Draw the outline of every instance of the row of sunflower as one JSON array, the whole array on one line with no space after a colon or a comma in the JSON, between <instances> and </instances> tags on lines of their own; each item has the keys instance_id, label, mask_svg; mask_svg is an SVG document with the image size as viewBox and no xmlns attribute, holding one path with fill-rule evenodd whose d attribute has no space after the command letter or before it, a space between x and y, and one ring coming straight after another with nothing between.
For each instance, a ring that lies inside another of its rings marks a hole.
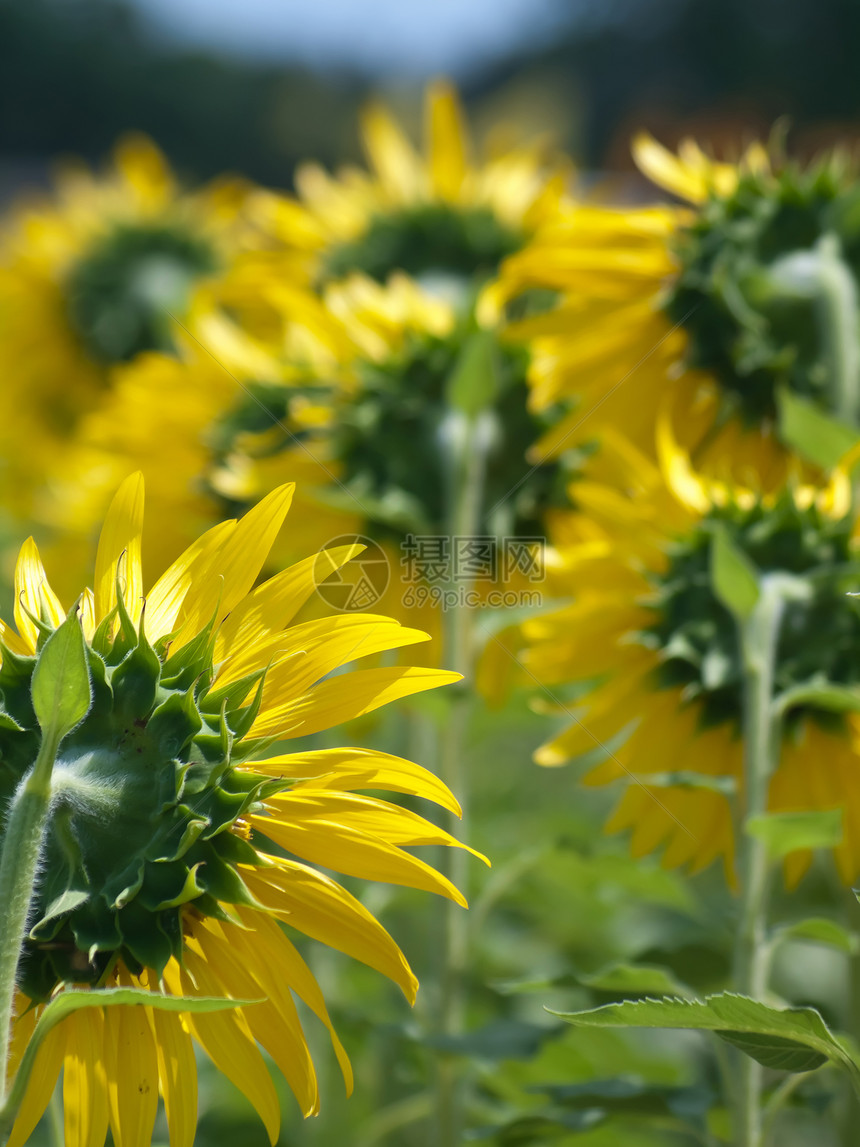
<instances>
[{"instance_id":1,"label":"row of sunflower","mask_svg":"<svg viewBox=\"0 0 860 1147\"><path fill-rule=\"evenodd\" d=\"M801 920L791 901L776 921L777 867L794 889L819 849L831 850L844 883L860 871L860 800L853 785L860 706L853 466L860 414L860 192L850 162L838 154L801 169L774 143L721 165L689 143L675 156L644 136L634 148L641 170L681 204L620 207L576 196L569 163L542 144L492 144L475 159L454 92L440 83L428 91L423 154L380 106L361 121L369 169L302 167L290 197L231 180L185 194L149 141L126 141L107 176L67 170L53 199L21 207L7 219L0 270L0 451L5 536L31 527L46 554L53 590L31 539L12 568L15 628L2 627L0 782L7 805L0 878L7 951L0 954L0 1019L11 1032L0 1128L16 1146L28 1142L62 1074L65 1143L79 1147L149 1144L161 1094L171 1147L193 1143L197 1117L195 1040L258 1110L272 1143L279 1137L279 1099L257 1044L274 1060L307 1115L318 1111L318 1082L293 994L327 1026L348 1087L352 1073L314 976L290 938L302 933L383 972L412 999L417 982L400 950L364 905L321 870L438 892L458 906L473 879L447 821L466 810L465 837L486 835L469 813L471 739L489 711L527 692L551 736L536 754L540 765L590 760L587 784L625 786L609 827L628 830L632 854L698 872L721 860L735 915L732 967L707 999L651 969L589 982L627 1001L565 1016L577 1028L644 1026L716 1030L722 1095L693 1114L662 1096L660 1135L761 1147L814 1068L828 1065L860 1079L855 1052L811 1009L786 1010L771 988L772 957L789 934L851 950L853 939L834 919ZM427 1143L454 1147L479 1110L500 1142L629 1142L613 1120L635 1095L618 1080L559 1093L537 1123L496 1109L506 1089L482 1077L483 1101L465 1087L463 1062L442 1053L426 1108ZM475 938L456 906L428 933L435 1046L464 1053ZM435 707L417 705L395 751L334 747L325 730L460 677ZM436 823L361 789L424 797L448 812ZM537 782L524 756L510 800L520 803ZM538 569L544 602L512 611L507 602L532 587ZM440 872L402 846L445 845ZM93 590L79 596L100 521ZM398 755L413 744L442 778ZM141 553L162 575L145 591ZM422 545L420 577L399 576ZM680 1000L635 1003L670 988ZM364 655L373 667L338 672Z\"/></svg>"}]
</instances>

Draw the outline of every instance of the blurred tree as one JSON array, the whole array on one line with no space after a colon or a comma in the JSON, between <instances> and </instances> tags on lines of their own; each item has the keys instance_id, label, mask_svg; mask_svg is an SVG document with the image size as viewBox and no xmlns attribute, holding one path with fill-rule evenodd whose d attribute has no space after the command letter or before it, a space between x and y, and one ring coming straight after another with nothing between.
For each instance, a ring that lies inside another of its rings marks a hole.
<instances>
[{"instance_id":1,"label":"blurred tree","mask_svg":"<svg viewBox=\"0 0 860 1147\"><path fill-rule=\"evenodd\" d=\"M856 77L856 56L860 41L860 5L854 0L608 0L597 6L582 0L557 0L562 26L550 44L524 59L518 54L484 75L472 96L488 102L513 81L521 92L551 90L561 110L559 126L563 139L587 164L629 168L629 135L645 125L671 143L682 133L697 131L718 145L722 140L764 131L780 116L788 116L796 131L796 145L805 152L837 138L858 138L849 123L860 110L860 89ZM580 105L577 116L571 118L568 107Z\"/></svg>"},{"instance_id":2,"label":"blurred tree","mask_svg":"<svg viewBox=\"0 0 860 1147\"><path fill-rule=\"evenodd\" d=\"M289 182L294 165L310 153L327 163L338 163L356 153L354 113L363 88L357 78L340 73L322 77L300 66L259 66L201 52L187 53L157 39L129 6L117 0L0 0L0 153L22 160L72 153L91 160L101 158L124 131L140 130L154 137L180 170L202 179L229 169L278 186Z\"/></svg>"}]
</instances>

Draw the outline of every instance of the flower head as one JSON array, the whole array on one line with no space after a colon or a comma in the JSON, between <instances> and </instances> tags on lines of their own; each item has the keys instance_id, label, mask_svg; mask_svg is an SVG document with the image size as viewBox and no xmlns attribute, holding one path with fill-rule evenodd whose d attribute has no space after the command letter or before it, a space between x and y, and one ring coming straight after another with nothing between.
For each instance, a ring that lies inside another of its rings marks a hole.
<instances>
[{"instance_id":1,"label":"flower head","mask_svg":"<svg viewBox=\"0 0 860 1147\"><path fill-rule=\"evenodd\" d=\"M419 154L392 115L378 102L368 107L361 118L362 140L371 171L350 167L333 177L316 164L304 164L297 173L298 200L262 195L257 202L261 215L272 220L285 245L308 252L323 283L360 271L383 283L398 269L416 277L441 273L462 276L471 281L493 274L501 259L520 248L528 235L545 219L553 215L564 195L566 165L556 157L547 158L541 144L493 150L480 163L473 160L467 129L455 91L445 82L430 84L425 97L425 155Z\"/></svg>"},{"instance_id":2,"label":"flower head","mask_svg":"<svg viewBox=\"0 0 860 1147\"><path fill-rule=\"evenodd\" d=\"M67 1144L101 1145L110 1124L117 1144L146 1147L162 1092L173 1147L192 1144L196 1115L195 1040L255 1105L274 1143L280 1116L274 1087L257 1045L264 1047L284 1074L306 1115L318 1110L316 1078L292 995L304 1001L329 1029L347 1083L351 1073L315 979L289 938L291 933L313 937L383 972L413 998L417 983L396 943L357 899L313 865L355 876L431 890L462 903L459 892L429 865L403 849L415 844L457 844L450 835L415 813L359 790L384 790L424 797L456 812L457 803L442 783L417 764L357 747L272 753L273 744L307 736L394 700L457 679L454 673L408 667L336 672L357 658L422 641L425 635L382 617L356 613L292 625L296 612L324 578L355 556L358 546L324 551L253 587L291 501L292 487L279 487L241 520L221 523L203 535L145 593L140 559L144 485L139 474L124 481L107 515L97 553L94 589L85 591L80 606L92 687L92 706L81 724L62 741L54 770L50 813L31 925L19 974L20 997L10 1064L13 1072L45 1000L71 985L132 985L171 995L223 997L258 1002L226 1012L190 1015L138 1007L87 1008L64 1021L45 1039L10 1143L26 1143L63 1067ZM39 745L29 685L45 639L65 618L31 540L23 546L16 571L15 629L3 624L0 799L7 800L27 770Z\"/></svg>"},{"instance_id":3,"label":"flower head","mask_svg":"<svg viewBox=\"0 0 860 1147\"><path fill-rule=\"evenodd\" d=\"M24 203L5 219L0 244L0 366L3 376L0 434L4 487L23 515L32 512L31 498L46 476L57 473L57 449L73 435L81 417L102 402L112 365L131 361L143 352L174 349L174 316L183 316L195 285L212 279L229 265L240 247L239 211L245 190L225 182L191 196L181 193L163 157L148 140L132 136L117 147L112 171L97 177L82 169L66 169L52 198Z\"/></svg>"},{"instance_id":4,"label":"flower head","mask_svg":"<svg viewBox=\"0 0 860 1147\"><path fill-rule=\"evenodd\" d=\"M511 326L512 337L536 340L530 379L535 409L565 402L570 407L538 449L549 455L613 424L653 457L656 413L669 393L676 398L676 432L704 471L731 463L735 480L777 488L785 479L791 443L786 437L786 402L799 401L855 426L860 424L860 409L850 388L842 385L833 355L832 285L825 280L835 266L851 312L860 266L853 219L858 189L848 166L837 154L804 170L753 144L735 164L714 162L689 140L674 155L643 134L633 144L641 170L688 205L615 208L578 204L541 230L527 247L505 262L500 276L507 296L545 287L558 292L554 307ZM842 334L857 341L855 330Z\"/></svg>"},{"instance_id":5,"label":"flower head","mask_svg":"<svg viewBox=\"0 0 860 1147\"><path fill-rule=\"evenodd\" d=\"M776 662L776 688L786 707L781 758L769 785L772 810L845 807L845 836L835 855L842 878L849 882L860 870L860 806L851 780L860 748L860 725L854 713L834 713L826 701L817 702L812 685L850 687L860 684L854 650L860 637L860 614L845 595L856 580L857 524L845 474L837 470L828 485L818 488L792 483L770 494L701 477L662 423L659 467L621 437L607 433L591 479L574 485L578 513L567 527L572 542L560 544L557 574L560 590L576 600L568 609L526 623L529 667L541 682L552 687L578 680L581 690L571 724L537 752L538 762L551 767L586 753L604 758L586 777L586 783L628 782L608 827L632 830L631 847L637 856L662 847L666 866L690 865L696 871L720 857L733 878L735 849L728 791L743 784L743 666L736 626L711 583L710 562L715 531L727 531L734 544L761 573L783 572L805 579L811 588L809 599L790 606L781 633ZM804 871L810 856L797 852L788 857L787 874L794 881ZM577 516L587 518L587 529L578 528Z\"/></svg>"}]
</instances>

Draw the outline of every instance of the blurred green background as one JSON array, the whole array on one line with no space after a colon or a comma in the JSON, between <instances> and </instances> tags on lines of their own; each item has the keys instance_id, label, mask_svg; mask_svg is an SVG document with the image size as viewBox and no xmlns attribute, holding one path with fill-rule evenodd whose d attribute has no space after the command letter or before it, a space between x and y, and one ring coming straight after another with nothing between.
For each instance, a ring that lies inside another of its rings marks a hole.
<instances>
[{"instance_id":1,"label":"blurred green background","mask_svg":"<svg viewBox=\"0 0 860 1147\"><path fill-rule=\"evenodd\" d=\"M330 166L359 158L355 114L365 96L381 92L410 126L419 128L421 84L433 74L451 74L460 87L478 134L503 119L527 134L548 133L588 172L634 176L628 149L630 134L644 126L669 145L688 133L719 147L768 133L775 119L788 117L793 150L805 155L837 140L858 139L860 6L855 0L477 0L396 3L383 0L172 0L0 0L0 201L47 179L58 155L101 161L121 133L136 129L150 134L191 182L230 170L276 187L289 187L295 164L310 157ZM623 841L606 839L598 831L614 794L577 788L578 769L538 770L529 757L548 730L521 693L500 713L475 713L468 750L474 819L469 842L493 858L491 873L473 865L469 1035L457 1048L433 1046L433 991L421 993L415 1012L373 973L317 948L309 953L356 1069L356 1095L347 1103L322 1031L308 1021L322 1080L323 1114L303 1125L285 1087L282 1144L294 1147L425 1147L432 1109L431 1070L438 1054L453 1055L470 1084L470 1137L509 1146L546 1142L577 1147L670 1147L719 1142L719 1116L704 1117L716 1087L714 1062L697 1036L588 1034L559 1026L543 1007L570 1009L654 990L656 972L593 979L598 970L619 961L652 964L701 991L721 985L730 949L730 900L716 871L691 882L626 855ZM778 975L795 1001L816 1004L836 1025L850 1026L847 958L830 949L799 943L787 945ZM428 982L442 915L426 896L397 888L361 891ZM199 1145L264 1146L267 1137L246 1102L222 1077L203 1069ZM790 1115L781 1143L854 1144L856 1127L846 1115L839 1140L814 1116L845 1106L838 1086L825 1075L807 1084L807 1116ZM845 920L854 910L823 867L785 909L793 917L828 912ZM338 735L339 743L367 741L421 759L400 719ZM681 1110L691 1130L682 1136L666 1130L666 1118ZM600 1083L622 1070L626 1085ZM429 701L423 718L431 729L435 715Z\"/></svg>"}]
</instances>

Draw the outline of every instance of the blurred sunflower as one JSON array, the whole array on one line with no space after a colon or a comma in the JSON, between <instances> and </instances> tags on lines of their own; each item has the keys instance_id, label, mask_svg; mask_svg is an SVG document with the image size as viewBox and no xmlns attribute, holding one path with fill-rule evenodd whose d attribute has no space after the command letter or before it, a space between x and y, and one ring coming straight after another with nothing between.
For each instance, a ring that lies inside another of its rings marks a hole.
<instances>
[{"instance_id":1,"label":"blurred sunflower","mask_svg":"<svg viewBox=\"0 0 860 1147\"><path fill-rule=\"evenodd\" d=\"M451 389L464 369L481 375L488 389L487 408L492 425L484 490L485 509L496 510L486 529L500 535L537 527L557 467L535 470L526 463L524 455L543 425L526 412L528 348L510 343L500 344L487 309L462 307L460 300L397 272L383 285L360 273L329 286L322 296L326 311L338 325L341 338L329 340L327 363L318 358L312 370L305 370L309 388L301 393L296 418L320 428L338 477L319 493L328 502L364 519L363 528L384 539L399 541L407 533L443 533L447 525L446 499L450 480L445 442L452 406ZM249 457L257 456L257 480L273 483L284 469L277 452L291 441L274 419L266 429L264 415L242 403L228 422ZM273 409L280 410L276 387L267 392ZM254 434L245 421L246 416L254 423Z\"/></svg>"},{"instance_id":2,"label":"blurred sunflower","mask_svg":"<svg viewBox=\"0 0 860 1147\"><path fill-rule=\"evenodd\" d=\"M362 141L371 171L348 166L334 177L312 162L299 167L296 176L298 199L262 194L256 199L259 215L287 246L314 256L320 285L358 271L384 283L395 270L417 277L442 274L475 282L494 274L501 260L521 248L528 237L542 222L553 217L564 197L569 165L562 158L548 155L545 145L495 146L480 162L473 161L471 143L456 93L448 83L436 81L427 88L425 99L425 153L422 157L384 106L374 102L361 116Z\"/></svg>"},{"instance_id":3,"label":"blurred sunflower","mask_svg":"<svg viewBox=\"0 0 860 1147\"><path fill-rule=\"evenodd\" d=\"M786 394L857 427L860 423L860 400L850 363L844 370L834 357L834 340L848 340L851 360L860 355L856 286L860 278L860 193L850 165L837 153L804 170L753 144L735 165L715 162L688 140L675 156L644 134L633 143L639 167L664 189L692 205L621 208L577 205L541 229L526 248L509 258L502 267L500 290L508 299L539 288L559 292L555 307L512 324L510 334L518 340L533 340L532 403L537 411L565 402L569 407L535 453L546 457L613 424L653 457L655 414L669 390L676 393L677 434L694 453L697 468L716 473L731 464L736 479L778 487L790 464L780 435Z\"/></svg>"},{"instance_id":4,"label":"blurred sunflower","mask_svg":"<svg viewBox=\"0 0 860 1147\"><path fill-rule=\"evenodd\" d=\"M0 453L4 490L13 507L27 514L34 485L55 468L57 448L73 434L79 420L102 400L113 365L130 362L143 352L174 350L173 315L184 315L194 286L226 271L241 242L240 207L246 192L238 183L221 182L193 195L183 195L159 151L145 138L131 137L116 148L113 170L101 177L80 169L65 169L51 198L22 205L4 221L0 243L0 371L4 380L0 400Z\"/></svg>"},{"instance_id":5,"label":"blurred sunflower","mask_svg":"<svg viewBox=\"0 0 860 1147\"><path fill-rule=\"evenodd\" d=\"M264 1001L221 1013L175 1013L139 1007L87 1008L62 1021L42 1046L9 1144L26 1143L62 1070L67 1147L101 1147L110 1126L117 1145L147 1147L162 1092L172 1147L191 1147L197 1112L194 1040L251 1101L274 1144L279 1128L279 1104L259 1043L283 1072L305 1116L318 1110L317 1080L292 995L300 998L328 1029L349 1088L349 1060L333 1031L320 988L289 937L291 930L340 950L391 977L411 1001L418 984L394 940L355 898L314 864L353 876L431 890L463 903L456 889L425 862L402 850L412 844L457 844L448 834L413 812L356 790L389 790L423 797L456 812L457 803L442 783L415 763L365 749L327 749L253 759L276 741L307 736L396 699L455 680L458 675L430 669L382 668L336 673L353 659L426 639L384 617L361 614L290 624L297 610L320 581L355 556L358 547L345 547L306 559L253 589L291 500L291 486L279 488L241 519L223 522L201 537L144 595L141 568L143 482L138 474L123 483L106 517L95 565L95 589L82 597L82 620L92 681L93 703L83 722L62 742L52 782L54 792L29 934L21 966L11 1068L14 1072L45 1000L68 985L130 985L169 994ZM64 611L49 585L33 542L23 546L16 571L15 630L3 625L2 799L5 804L36 753L39 737L30 697L30 679L45 636L63 621Z\"/></svg>"},{"instance_id":6,"label":"blurred sunflower","mask_svg":"<svg viewBox=\"0 0 860 1147\"><path fill-rule=\"evenodd\" d=\"M851 686L860 684L855 650L860 639L860 613L844 593L856 584L858 527L845 474L836 469L828 485L814 488L793 483L765 496L698 475L664 423L658 428L660 466L608 429L591 478L573 487L578 513L569 521L570 544L561 536L555 578L575 603L559 612L526 622L527 664L535 679L550 687L578 681L580 700L558 710L574 717L574 723L538 750L537 761L550 767L598 751L604 760L585 776L586 784L629 781L607 829L631 829L631 848L636 857L662 847L665 866L689 865L696 872L720 857L733 880L735 844L727 788L743 785L743 670L734 621L715 594L710 581L710 554L715 529L726 529L736 546L764 573L779 570L808 578L815 591L807 604L792 603L782 628L776 663L776 690L785 695L795 686L832 683ZM842 878L849 883L860 870L860 796L854 780L860 758L860 718L855 714L836 714L807 700L788 708L780 761L771 781L769 799L772 811L844 807L846 833L834 856ZM787 879L797 881L809 863L809 855L797 851L786 860ZM579 513L588 520L586 531L576 528Z\"/></svg>"},{"instance_id":7,"label":"blurred sunflower","mask_svg":"<svg viewBox=\"0 0 860 1147\"><path fill-rule=\"evenodd\" d=\"M71 597L86 575L96 533L114 489L130 469L140 470L146 479L150 509L144 542L156 568L164 568L204 530L254 504L288 475L297 482L292 517L296 538L303 547L318 548L333 537L349 532L352 525L340 511L328 511L313 498L313 491L333 478L333 464L317 427L329 414L308 401L302 384L307 374L325 372L333 355L324 340L326 325L335 339L336 326L313 296L306 293L293 299L295 321L288 325L288 355L279 355L252 338L200 293L194 300L189 329L177 331L176 354L147 352L111 370L111 387L96 407L82 416L63 456L62 472L43 486L34 502L33 518L50 531L49 561L56 555L58 591ZM261 468L249 450L265 451L256 431L275 427L280 434L277 473ZM279 543L279 556L288 561L300 556L294 543ZM239 418L243 430L238 434L232 424Z\"/></svg>"}]
</instances>

